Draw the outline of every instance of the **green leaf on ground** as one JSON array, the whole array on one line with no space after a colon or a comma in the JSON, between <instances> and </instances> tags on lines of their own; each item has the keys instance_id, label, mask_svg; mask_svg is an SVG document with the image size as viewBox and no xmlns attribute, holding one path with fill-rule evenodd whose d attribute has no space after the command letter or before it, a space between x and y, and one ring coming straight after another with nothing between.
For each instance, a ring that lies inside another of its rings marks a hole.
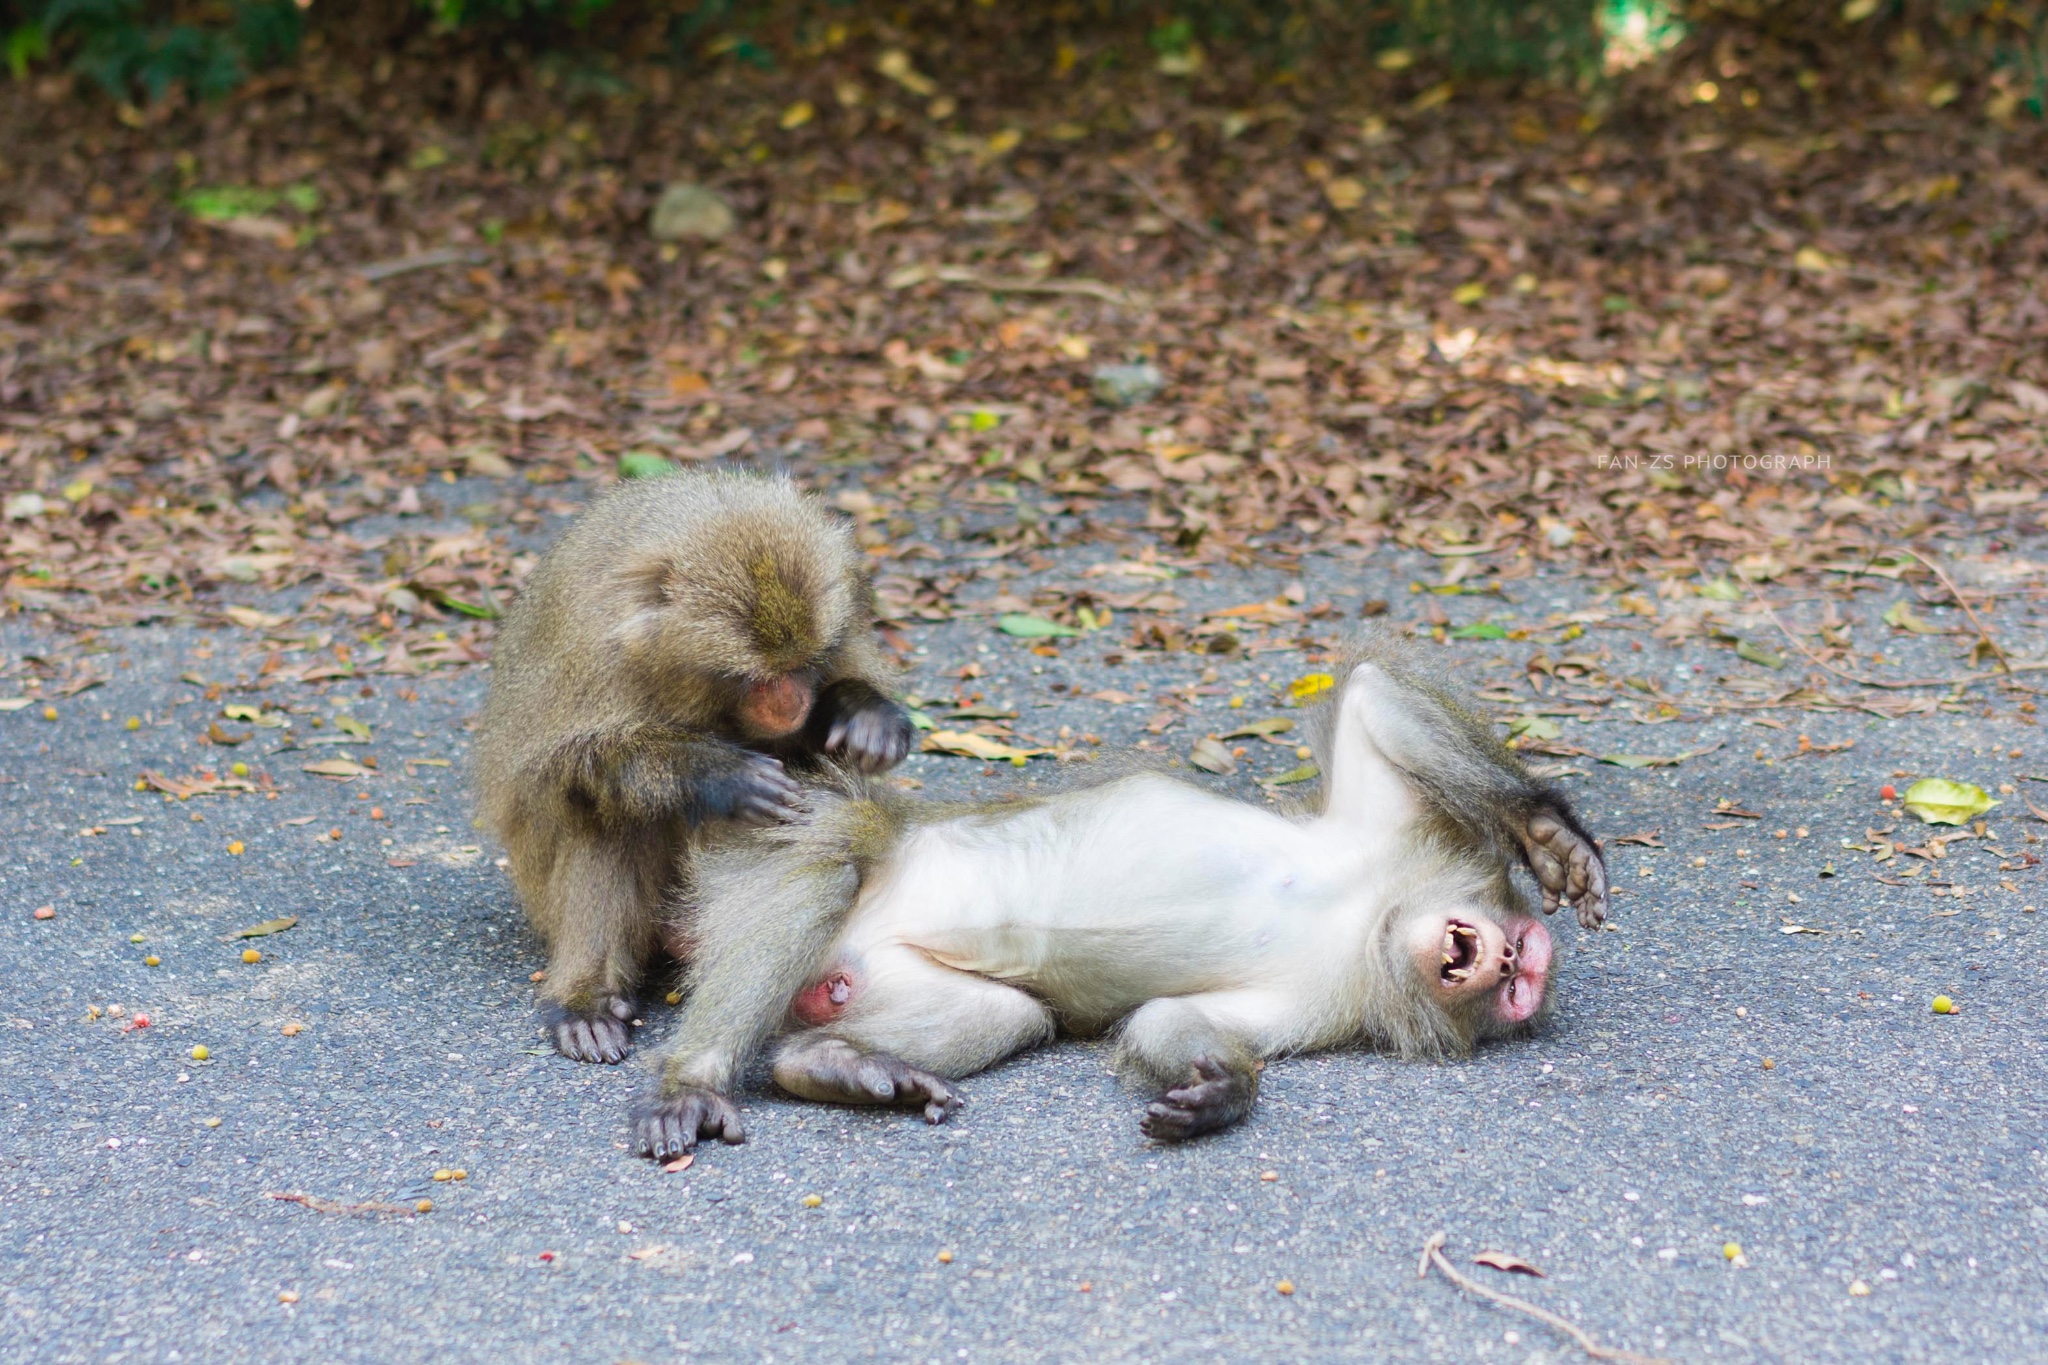
<instances>
[{"instance_id":1,"label":"green leaf on ground","mask_svg":"<svg viewBox=\"0 0 2048 1365\"><path fill-rule=\"evenodd\" d=\"M1735 651L1740 658L1773 669L1782 669L1786 662L1785 657L1746 640L1739 640L1736 645Z\"/></svg>"},{"instance_id":2,"label":"green leaf on ground","mask_svg":"<svg viewBox=\"0 0 2048 1365\"><path fill-rule=\"evenodd\" d=\"M1945 779L1929 778L1914 783L1905 793L1904 808L1928 824L1962 825L2000 803L1983 789L1972 784Z\"/></svg>"},{"instance_id":3,"label":"green leaf on ground","mask_svg":"<svg viewBox=\"0 0 2048 1365\"><path fill-rule=\"evenodd\" d=\"M1079 629L1036 616L1022 613L1006 613L998 618L996 625L1003 633L1020 638L1074 637L1083 634Z\"/></svg>"},{"instance_id":4,"label":"green leaf on ground","mask_svg":"<svg viewBox=\"0 0 2048 1365\"><path fill-rule=\"evenodd\" d=\"M635 450L626 452L619 457L617 467L618 475L624 479L638 479L659 477L676 472L677 466L665 457L652 452Z\"/></svg>"}]
</instances>

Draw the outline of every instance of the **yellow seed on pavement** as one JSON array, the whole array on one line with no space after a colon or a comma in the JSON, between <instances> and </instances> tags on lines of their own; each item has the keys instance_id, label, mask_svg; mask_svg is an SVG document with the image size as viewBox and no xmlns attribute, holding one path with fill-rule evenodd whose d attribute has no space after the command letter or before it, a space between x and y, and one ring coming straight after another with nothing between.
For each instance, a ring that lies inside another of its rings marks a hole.
<instances>
[{"instance_id":1,"label":"yellow seed on pavement","mask_svg":"<svg viewBox=\"0 0 2048 1365\"><path fill-rule=\"evenodd\" d=\"M130 943L141 943L145 941L145 936L138 932L131 935L129 939Z\"/></svg>"},{"instance_id":2,"label":"yellow seed on pavement","mask_svg":"<svg viewBox=\"0 0 2048 1365\"><path fill-rule=\"evenodd\" d=\"M821 1196L814 1194L810 1194L803 1197L802 1202L803 1206L810 1208L815 1208L821 1206L823 1201Z\"/></svg>"},{"instance_id":3,"label":"yellow seed on pavement","mask_svg":"<svg viewBox=\"0 0 2048 1365\"><path fill-rule=\"evenodd\" d=\"M1269 1170L1261 1172L1259 1180L1266 1182L1273 1182L1279 1179L1277 1171Z\"/></svg>"},{"instance_id":4,"label":"yellow seed on pavement","mask_svg":"<svg viewBox=\"0 0 2048 1365\"><path fill-rule=\"evenodd\" d=\"M206 1045L195 1045L190 1050L190 1055L193 1061L207 1061L210 1056L210 1051Z\"/></svg>"},{"instance_id":5,"label":"yellow seed on pavement","mask_svg":"<svg viewBox=\"0 0 2048 1365\"><path fill-rule=\"evenodd\" d=\"M219 1128L222 1124L222 1119L216 1117L212 1117L203 1121L203 1126L212 1129Z\"/></svg>"},{"instance_id":6,"label":"yellow seed on pavement","mask_svg":"<svg viewBox=\"0 0 2048 1365\"><path fill-rule=\"evenodd\" d=\"M1292 1280L1282 1279L1275 1286L1277 1292L1284 1296L1291 1295L1296 1291Z\"/></svg>"},{"instance_id":7,"label":"yellow seed on pavement","mask_svg":"<svg viewBox=\"0 0 2048 1365\"><path fill-rule=\"evenodd\" d=\"M448 1168L441 1168L434 1171L432 1175L433 1180L439 1182L445 1182L453 1178L453 1171Z\"/></svg>"},{"instance_id":8,"label":"yellow seed on pavement","mask_svg":"<svg viewBox=\"0 0 2048 1365\"><path fill-rule=\"evenodd\" d=\"M125 728L130 731L136 731L140 729L142 723L139 717L134 717L130 716L125 723Z\"/></svg>"},{"instance_id":9,"label":"yellow seed on pavement","mask_svg":"<svg viewBox=\"0 0 2048 1365\"><path fill-rule=\"evenodd\" d=\"M1955 1005L1951 998L1945 995L1938 995L1932 1002L1931 1008L1934 1013L1941 1014L1949 1014L1955 1012Z\"/></svg>"},{"instance_id":10,"label":"yellow seed on pavement","mask_svg":"<svg viewBox=\"0 0 2048 1365\"><path fill-rule=\"evenodd\" d=\"M298 1303L300 1299L300 1293L290 1290L279 1291L278 1299L280 1303L289 1305Z\"/></svg>"},{"instance_id":11,"label":"yellow seed on pavement","mask_svg":"<svg viewBox=\"0 0 2048 1365\"><path fill-rule=\"evenodd\" d=\"M43 718L47 721L55 722L58 718L58 711L52 706L46 706L41 713Z\"/></svg>"},{"instance_id":12,"label":"yellow seed on pavement","mask_svg":"<svg viewBox=\"0 0 2048 1365\"><path fill-rule=\"evenodd\" d=\"M450 1175L451 1179L458 1181L466 1180L468 1173L465 1168L452 1168Z\"/></svg>"},{"instance_id":13,"label":"yellow seed on pavement","mask_svg":"<svg viewBox=\"0 0 2048 1365\"><path fill-rule=\"evenodd\" d=\"M679 991L669 991L665 997L666 1003L672 1006L680 1004L683 994Z\"/></svg>"},{"instance_id":14,"label":"yellow seed on pavement","mask_svg":"<svg viewBox=\"0 0 2048 1365\"><path fill-rule=\"evenodd\" d=\"M282 1026L281 1032L284 1037L294 1037L303 1031L304 1026L300 1022L292 1021Z\"/></svg>"},{"instance_id":15,"label":"yellow seed on pavement","mask_svg":"<svg viewBox=\"0 0 2048 1365\"><path fill-rule=\"evenodd\" d=\"M1724 1258L1729 1261L1735 1261L1743 1255L1742 1247L1737 1243L1732 1241L1724 1244L1722 1251Z\"/></svg>"},{"instance_id":16,"label":"yellow seed on pavement","mask_svg":"<svg viewBox=\"0 0 2048 1365\"><path fill-rule=\"evenodd\" d=\"M429 1199L421 1198L415 1205L415 1212L423 1214L433 1211L433 1202Z\"/></svg>"},{"instance_id":17,"label":"yellow seed on pavement","mask_svg":"<svg viewBox=\"0 0 2048 1365\"><path fill-rule=\"evenodd\" d=\"M247 777L250 771L246 762L236 761L231 766L230 770L232 775L239 778Z\"/></svg>"},{"instance_id":18,"label":"yellow seed on pavement","mask_svg":"<svg viewBox=\"0 0 2048 1365\"><path fill-rule=\"evenodd\" d=\"M1864 1281L1859 1279L1852 1282L1849 1287L1850 1295L1858 1297L1868 1296L1871 1292L1871 1287Z\"/></svg>"},{"instance_id":19,"label":"yellow seed on pavement","mask_svg":"<svg viewBox=\"0 0 2048 1365\"><path fill-rule=\"evenodd\" d=\"M230 855L237 856L241 855L245 850L245 845L239 840L228 843L227 850Z\"/></svg>"},{"instance_id":20,"label":"yellow seed on pavement","mask_svg":"<svg viewBox=\"0 0 2048 1365\"><path fill-rule=\"evenodd\" d=\"M160 965L161 959L154 955L144 957L144 963L146 966L153 967Z\"/></svg>"},{"instance_id":21,"label":"yellow seed on pavement","mask_svg":"<svg viewBox=\"0 0 2048 1365\"><path fill-rule=\"evenodd\" d=\"M256 948L246 948L241 955L241 960L246 964L255 964L261 960L261 954Z\"/></svg>"},{"instance_id":22,"label":"yellow seed on pavement","mask_svg":"<svg viewBox=\"0 0 2048 1365\"><path fill-rule=\"evenodd\" d=\"M937 1255L937 1260L942 1264L950 1264L954 1258L954 1253L950 1250L941 1250Z\"/></svg>"}]
</instances>

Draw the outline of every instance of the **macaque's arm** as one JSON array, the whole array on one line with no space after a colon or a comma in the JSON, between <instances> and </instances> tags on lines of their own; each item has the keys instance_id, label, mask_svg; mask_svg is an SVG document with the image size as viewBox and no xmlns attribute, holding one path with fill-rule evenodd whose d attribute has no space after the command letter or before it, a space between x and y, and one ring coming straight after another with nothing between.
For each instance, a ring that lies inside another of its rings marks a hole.
<instances>
[{"instance_id":1,"label":"macaque's arm","mask_svg":"<svg viewBox=\"0 0 2048 1365\"><path fill-rule=\"evenodd\" d=\"M1154 999L1135 1012L1125 1024L1119 1042L1118 1063L1163 1092L1148 1108L1140 1126L1147 1137L1179 1141L1228 1126L1244 1119L1253 1108L1265 1056L1276 1047L1294 1044L1289 1025L1298 1011L1296 1002L1275 991L1238 990Z\"/></svg>"},{"instance_id":2,"label":"macaque's arm","mask_svg":"<svg viewBox=\"0 0 2048 1365\"><path fill-rule=\"evenodd\" d=\"M725 819L756 821L787 819L802 807L800 790L775 758L707 734L655 726L636 726L622 731L574 736L555 751L550 765L572 800L603 826L614 827L679 820L694 825Z\"/></svg>"},{"instance_id":3,"label":"macaque's arm","mask_svg":"<svg viewBox=\"0 0 2048 1365\"><path fill-rule=\"evenodd\" d=\"M1503 856L1523 860L1542 888L1546 913L1571 903L1583 927L1596 929L1607 915L1608 888L1602 855L1561 790L1531 777L1522 763L1487 727L1434 685L1412 675L1396 664L1370 662L1360 665L1346 681L1332 754L1332 804L1350 798L1358 820L1383 818L1382 812L1365 808L1381 801L1373 789L1374 770L1392 767L1424 805L1494 845ZM1365 769L1363 777L1345 769Z\"/></svg>"}]
</instances>

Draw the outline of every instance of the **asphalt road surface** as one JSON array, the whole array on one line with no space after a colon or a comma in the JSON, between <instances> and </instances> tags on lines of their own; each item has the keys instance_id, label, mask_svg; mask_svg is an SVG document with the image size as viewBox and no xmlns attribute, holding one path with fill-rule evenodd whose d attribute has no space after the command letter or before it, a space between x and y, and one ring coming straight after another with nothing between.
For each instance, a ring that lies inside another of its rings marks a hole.
<instances>
[{"instance_id":1,"label":"asphalt road surface","mask_svg":"<svg viewBox=\"0 0 2048 1365\"><path fill-rule=\"evenodd\" d=\"M487 672L238 691L265 653L249 634L170 623L75 637L16 616L0 628L5 663L90 650L105 686L0 714L0 1097L0 1358L23 1361L1561 1361L1582 1358L1557 1332L1416 1274L1421 1244L1440 1229L1469 1273L1568 1316L1607 1344L1682 1361L2016 1361L2048 1359L2042 922L2048 902L2024 798L2048 754L2020 693L1982 687L1926 714L1705 708L1783 691L1808 670L1795 653L1782 671L1739 659L1724 641L1660 637L1677 605L1580 578L1529 576L1484 599L1410 592L1441 565L1395 553L1178 579L1188 611L1270 599L1294 579L1344 620L1378 597L1401 622L1440 606L1455 628L1488 616L1540 627L1536 637L1434 645L1473 688L1521 682L1529 656L1594 658L1671 698L1668 724L1651 692L1566 676L1493 711L1556 710L1560 747L1687 759L1640 769L1567 756L1565 781L1610 849L1617 931L1588 935L1559 920L1561 1005L1542 1036L1443 1066L1348 1052L1274 1062L1251 1122L1182 1148L1147 1143L1102 1042L1061 1042L964 1082L968 1105L951 1123L791 1103L757 1082L744 1101L750 1141L668 1175L625 1151L624 1114L641 1072L569 1064L541 1046L528 977L543 962L463 794L470 731ZM1121 647L1121 626L1037 656L979 616L912 627L914 694L1016 705L1020 735L1148 742L1182 757L1201 734L1276 713L1299 653L1146 656ZM1879 802L1894 773L2011 785L1980 838L1877 861L1872 828L1924 850L1931 831ZM1959 674L1969 635L1900 636L1878 614L1912 590L1881 581L1840 607L1861 655L1883 650L1890 677ZM1050 772L921 754L901 770L933 794L1009 792ZM144 769L177 776L240 758L277 791L176 798L135 787ZM231 752L193 743L234 701L285 703L298 713ZM2022 574L1992 620L2012 654L2044 653ZM1021 593L1119 556L1099 544L987 589ZM1251 738L1234 791L1296 765L1292 748ZM1547 1272L1540 1281L1469 1266L1483 1248L1519 1254ZM277 1194L432 1209L424 1214L330 1212ZM1813 630L1827 604L1776 589L1790 620ZM348 781L302 771L342 756L377 767ZM1961 614L1915 599L1920 620L1965 632ZM291 915L288 931L231 942L234 930ZM656 990L643 1037L672 1023ZM212 703L182 674L227 684Z\"/></svg>"}]
</instances>

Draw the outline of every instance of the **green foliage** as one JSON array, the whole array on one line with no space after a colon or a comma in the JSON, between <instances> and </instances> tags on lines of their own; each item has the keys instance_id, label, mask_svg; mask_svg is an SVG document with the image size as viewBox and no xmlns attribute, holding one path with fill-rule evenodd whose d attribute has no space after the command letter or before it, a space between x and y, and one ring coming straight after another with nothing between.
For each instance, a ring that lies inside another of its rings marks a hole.
<instances>
[{"instance_id":1,"label":"green foliage","mask_svg":"<svg viewBox=\"0 0 2048 1365\"><path fill-rule=\"evenodd\" d=\"M111 98L126 101L139 93L151 101L160 100L179 86L200 98L216 98L236 88L250 72L288 60L297 50L301 29L300 10L293 0L234 0L214 22L203 24L159 17L167 7L147 4L144 0L51 0L14 8L27 14L8 34L4 46L10 70L21 79L34 63L58 52L68 56L71 68L95 81Z\"/></svg>"},{"instance_id":2,"label":"green foliage","mask_svg":"<svg viewBox=\"0 0 2048 1365\"><path fill-rule=\"evenodd\" d=\"M261 215L281 205L287 206L303 214L315 212L321 199L318 190L310 184L300 183L278 190L236 185L194 188L179 198L179 205L195 217L205 221L220 222Z\"/></svg>"},{"instance_id":3,"label":"green foliage","mask_svg":"<svg viewBox=\"0 0 2048 1365\"><path fill-rule=\"evenodd\" d=\"M562 21L576 27L583 27L600 12L612 6L614 0L417 0L418 4L431 14L437 27L448 30L469 26L500 25L556 21Z\"/></svg>"}]
</instances>

